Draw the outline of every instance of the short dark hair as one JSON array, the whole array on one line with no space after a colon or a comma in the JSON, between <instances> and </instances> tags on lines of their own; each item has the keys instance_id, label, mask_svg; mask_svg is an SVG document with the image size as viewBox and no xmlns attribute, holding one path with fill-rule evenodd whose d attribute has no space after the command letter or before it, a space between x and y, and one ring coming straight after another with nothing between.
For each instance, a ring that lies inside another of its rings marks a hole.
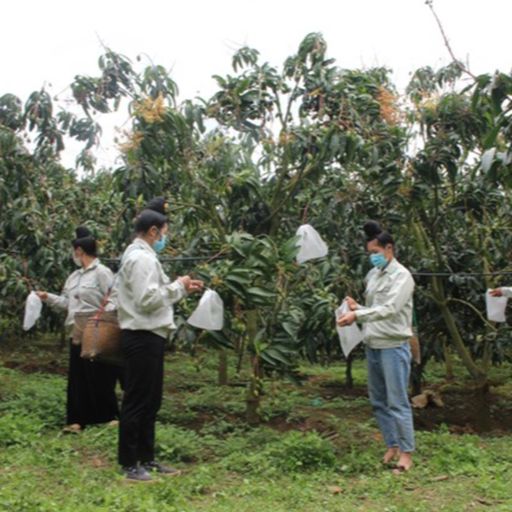
<instances>
[{"instance_id":1,"label":"short dark hair","mask_svg":"<svg viewBox=\"0 0 512 512\"><path fill-rule=\"evenodd\" d=\"M365 233L366 237L366 243L369 243L370 241L377 240L377 242L380 247L384 247L389 244L395 245L394 239L388 231L383 231L379 223L373 220L369 220L364 224L363 229Z\"/></svg>"},{"instance_id":2,"label":"short dark hair","mask_svg":"<svg viewBox=\"0 0 512 512\"><path fill-rule=\"evenodd\" d=\"M137 217L135 221L135 233L147 233L151 227L155 226L157 229L161 229L168 222L165 216L153 210L147 209L141 212Z\"/></svg>"},{"instance_id":3,"label":"short dark hair","mask_svg":"<svg viewBox=\"0 0 512 512\"><path fill-rule=\"evenodd\" d=\"M97 257L97 244L95 239L90 231L87 227L83 226L76 227L75 234L76 238L72 241L72 245L74 249L81 248L87 255Z\"/></svg>"}]
</instances>

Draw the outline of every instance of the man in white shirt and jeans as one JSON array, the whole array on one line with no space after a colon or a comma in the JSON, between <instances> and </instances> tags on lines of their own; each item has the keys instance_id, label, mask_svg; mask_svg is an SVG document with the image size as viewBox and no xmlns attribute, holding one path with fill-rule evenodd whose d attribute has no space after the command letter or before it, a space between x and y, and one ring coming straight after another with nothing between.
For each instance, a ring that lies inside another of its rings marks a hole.
<instances>
[{"instance_id":1,"label":"man in white shirt and jeans","mask_svg":"<svg viewBox=\"0 0 512 512\"><path fill-rule=\"evenodd\" d=\"M351 311L338 318L337 322L339 326L351 325L354 321L363 324L363 337L366 348L369 396L375 416L387 447L383 462L387 464L398 458L394 473L408 471L412 465L412 453L415 448L414 430L412 412L407 392L411 365L411 354L409 341L412 336L412 318L414 281L409 271L397 261L394 255L394 241L390 234L381 230L377 223L370 221L363 226L367 236L367 248L373 268L366 276L365 306L359 305L352 297L346 297Z\"/></svg>"}]
</instances>

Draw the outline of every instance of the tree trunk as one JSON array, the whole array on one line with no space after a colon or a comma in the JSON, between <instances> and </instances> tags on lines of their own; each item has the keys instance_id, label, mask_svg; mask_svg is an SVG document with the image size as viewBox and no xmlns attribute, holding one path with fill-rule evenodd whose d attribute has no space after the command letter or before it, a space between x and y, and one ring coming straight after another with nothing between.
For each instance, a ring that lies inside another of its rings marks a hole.
<instances>
[{"instance_id":1,"label":"tree trunk","mask_svg":"<svg viewBox=\"0 0 512 512\"><path fill-rule=\"evenodd\" d=\"M486 375L475 363L472 358L470 353L466 347L462 338L454 317L451 311L447 305L443 284L440 278L436 276L437 277L433 277L433 286L439 307L449 333L453 344L463 364L471 375L471 377L478 381L482 381L486 379Z\"/></svg>"},{"instance_id":2,"label":"tree trunk","mask_svg":"<svg viewBox=\"0 0 512 512\"><path fill-rule=\"evenodd\" d=\"M353 378L352 369L354 357L353 356L351 352L348 357L346 361L345 380L345 384L348 389L353 389L354 385Z\"/></svg>"},{"instance_id":3,"label":"tree trunk","mask_svg":"<svg viewBox=\"0 0 512 512\"><path fill-rule=\"evenodd\" d=\"M237 356L236 375L239 376L241 371L245 354L246 344L246 336L244 335L240 336L237 345Z\"/></svg>"},{"instance_id":4,"label":"tree trunk","mask_svg":"<svg viewBox=\"0 0 512 512\"><path fill-rule=\"evenodd\" d=\"M478 381L485 380L486 374L476 365L464 343L456 324L455 320L449 308L445 305L441 305L440 308L453 344L463 364L473 378Z\"/></svg>"},{"instance_id":5,"label":"tree trunk","mask_svg":"<svg viewBox=\"0 0 512 512\"><path fill-rule=\"evenodd\" d=\"M449 347L446 339L443 335L443 352L445 364L445 376L446 380L454 380L453 362L453 358Z\"/></svg>"},{"instance_id":6,"label":"tree trunk","mask_svg":"<svg viewBox=\"0 0 512 512\"><path fill-rule=\"evenodd\" d=\"M252 359L252 374L248 385L246 399L246 419L249 425L258 425L261 420L259 412L261 399L261 383L259 363L259 358L256 354ZM250 310L246 312L247 326L247 337L249 346L254 348L254 342L257 332L257 310Z\"/></svg>"},{"instance_id":7,"label":"tree trunk","mask_svg":"<svg viewBox=\"0 0 512 512\"><path fill-rule=\"evenodd\" d=\"M252 426L256 426L260 424L261 420L260 414L259 414L261 398L260 393L260 385L259 378L253 374L248 385L246 401L246 420L248 424Z\"/></svg>"},{"instance_id":8,"label":"tree trunk","mask_svg":"<svg viewBox=\"0 0 512 512\"><path fill-rule=\"evenodd\" d=\"M482 358L482 365L485 372L488 372L491 366L492 362L493 351L491 343L486 339L484 342ZM487 327L486 331L488 332L489 330Z\"/></svg>"},{"instance_id":9,"label":"tree trunk","mask_svg":"<svg viewBox=\"0 0 512 512\"><path fill-rule=\"evenodd\" d=\"M218 386L224 386L228 384L228 361L227 350L221 349L219 353L218 376Z\"/></svg>"},{"instance_id":10,"label":"tree trunk","mask_svg":"<svg viewBox=\"0 0 512 512\"><path fill-rule=\"evenodd\" d=\"M411 367L411 376L410 381L412 396L420 395L422 391L422 378L424 365L421 363L419 364L412 360Z\"/></svg>"}]
</instances>

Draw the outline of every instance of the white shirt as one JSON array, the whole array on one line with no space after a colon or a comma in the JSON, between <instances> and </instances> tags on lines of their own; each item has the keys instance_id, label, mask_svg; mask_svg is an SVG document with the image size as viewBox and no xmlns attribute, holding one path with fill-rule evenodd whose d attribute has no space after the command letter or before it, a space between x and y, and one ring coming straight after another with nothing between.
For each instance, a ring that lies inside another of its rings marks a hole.
<instances>
[{"instance_id":1,"label":"white shirt","mask_svg":"<svg viewBox=\"0 0 512 512\"><path fill-rule=\"evenodd\" d=\"M357 322L363 323L363 332L364 342L371 348L392 348L400 345L412 337L412 320L414 281L409 271L395 259L392 259L384 269L373 268L366 276L366 294L365 306L359 306L356 312Z\"/></svg>"},{"instance_id":2,"label":"white shirt","mask_svg":"<svg viewBox=\"0 0 512 512\"><path fill-rule=\"evenodd\" d=\"M67 316L64 324L68 327L72 326L74 322L74 317L76 313L93 313L98 310L104 298L113 282L113 273L109 268L101 264L97 258L86 268L81 268L73 272L67 279L61 294L59 295L48 293L47 303L51 307L58 309L67 310ZM107 309L111 310L116 307L110 300Z\"/></svg>"},{"instance_id":3,"label":"white shirt","mask_svg":"<svg viewBox=\"0 0 512 512\"><path fill-rule=\"evenodd\" d=\"M501 289L503 296L507 297L512 298L512 287L503 287L499 288Z\"/></svg>"},{"instance_id":4,"label":"white shirt","mask_svg":"<svg viewBox=\"0 0 512 512\"><path fill-rule=\"evenodd\" d=\"M140 238L136 238L126 250L123 255L115 286L118 308L118 318L121 329L134 330L146 330L166 338L170 331L176 328L174 321L173 304L186 295L184 285L178 280L171 282L168 276L164 273L163 269L153 248L146 242Z\"/></svg>"}]
</instances>

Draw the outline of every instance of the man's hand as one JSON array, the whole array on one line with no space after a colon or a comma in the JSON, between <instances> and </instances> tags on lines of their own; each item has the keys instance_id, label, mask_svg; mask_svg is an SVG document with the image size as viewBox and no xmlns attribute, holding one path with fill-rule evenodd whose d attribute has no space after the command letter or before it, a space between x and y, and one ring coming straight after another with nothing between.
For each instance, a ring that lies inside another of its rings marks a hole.
<instances>
[{"instance_id":1,"label":"man's hand","mask_svg":"<svg viewBox=\"0 0 512 512\"><path fill-rule=\"evenodd\" d=\"M348 326L355 322L356 318L356 312L355 314L354 310L343 315L337 319L337 325L341 327L346 326Z\"/></svg>"},{"instance_id":2,"label":"man's hand","mask_svg":"<svg viewBox=\"0 0 512 512\"><path fill-rule=\"evenodd\" d=\"M192 293L201 291L204 287L204 285L203 281L194 279L187 275L188 276L182 276L177 279L184 285L186 292L188 293Z\"/></svg>"},{"instance_id":3,"label":"man's hand","mask_svg":"<svg viewBox=\"0 0 512 512\"><path fill-rule=\"evenodd\" d=\"M489 294L494 297L499 297L503 296L503 294L501 288L497 288L489 291Z\"/></svg>"},{"instance_id":4,"label":"man's hand","mask_svg":"<svg viewBox=\"0 0 512 512\"><path fill-rule=\"evenodd\" d=\"M359 305L356 300L349 296L348 295L345 299L349 308L351 311L355 311L359 306Z\"/></svg>"},{"instance_id":5,"label":"man's hand","mask_svg":"<svg viewBox=\"0 0 512 512\"><path fill-rule=\"evenodd\" d=\"M48 299L48 293L44 291L35 291L36 295L38 296L40 300L45 301Z\"/></svg>"}]
</instances>

